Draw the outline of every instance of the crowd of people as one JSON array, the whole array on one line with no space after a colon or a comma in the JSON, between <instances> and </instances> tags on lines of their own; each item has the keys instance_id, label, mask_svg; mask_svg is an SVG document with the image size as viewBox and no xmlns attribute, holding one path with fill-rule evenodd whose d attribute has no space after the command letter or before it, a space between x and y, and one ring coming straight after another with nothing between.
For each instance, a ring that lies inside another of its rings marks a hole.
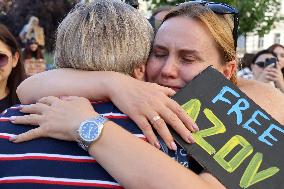
<instances>
[{"instance_id":1,"label":"crowd of people","mask_svg":"<svg viewBox=\"0 0 284 189\"><path fill-rule=\"evenodd\" d=\"M90 188L137 188L174 189L185 188L220 189L225 187L219 180L195 161L189 158L180 145L176 143L168 127L172 127L188 144L195 143L192 133L199 131L198 126L176 102L170 98L202 71L211 66L229 80L283 126L284 84L283 76L284 58L284 49L282 45L276 44L256 54L249 65L249 71L241 70L237 78L236 38L237 18L238 11L229 5L218 3L190 2L181 3L175 7L167 7L157 10L149 21L134 8L118 0L95 0L76 5L62 21L57 30L54 59L57 69L39 73L24 80L24 65L21 61L21 51L15 39L5 26L0 25L0 30L1 106L1 111L8 108L1 116L9 117L9 122L0 122L0 150L5 151L0 167L0 188L7 188ZM36 59L43 59L42 51L44 40L42 42L43 29L38 26L39 22L38 18L32 16L29 22L19 34L25 47L23 54L25 60ZM23 105L7 108L18 103L18 98ZM267 102L267 96L274 96ZM91 104L90 100L101 102ZM137 135L149 141L140 140ZM246 79L241 77L250 74ZM27 125L39 126L34 128ZM81 148L75 144L80 143Z\"/></svg>"}]
</instances>

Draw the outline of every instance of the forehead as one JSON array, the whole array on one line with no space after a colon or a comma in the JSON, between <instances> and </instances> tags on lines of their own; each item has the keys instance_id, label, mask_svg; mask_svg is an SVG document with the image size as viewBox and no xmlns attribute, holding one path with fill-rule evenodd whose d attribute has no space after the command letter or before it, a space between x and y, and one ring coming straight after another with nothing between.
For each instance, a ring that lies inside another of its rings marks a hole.
<instances>
[{"instance_id":1,"label":"forehead","mask_svg":"<svg viewBox=\"0 0 284 189\"><path fill-rule=\"evenodd\" d=\"M263 54L259 56L256 60L256 62L259 61L263 61L268 58L272 58L275 56L269 53L266 54Z\"/></svg>"},{"instance_id":2,"label":"forehead","mask_svg":"<svg viewBox=\"0 0 284 189\"><path fill-rule=\"evenodd\" d=\"M274 51L274 52L279 53L284 53L284 48L283 48L279 46L275 48Z\"/></svg>"},{"instance_id":3,"label":"forehead","mask_svg":"<svg viewBox=\"0 0 284 189\"><path fill-rule=\"evenodd\" d=\"M0 40L0 52L8 54L11 53L10 50L10 49L4 42Z\"/></svg>"},{"instance_id":4,"label":"forehead","mask_svg":"<svg viewBox=\"0 0 284 189\"><path fill-rule=\"evenodd\" d=\"M215 42L208 28L199 21L187 17L183 17L179 16L181 17L176 17L168 19L162 24L157 33L154 41L154 45L159 45L174 46L177 48L184 48L190 50L202 51L209 50L217 50Z\"/></svg>"}]
</instances>

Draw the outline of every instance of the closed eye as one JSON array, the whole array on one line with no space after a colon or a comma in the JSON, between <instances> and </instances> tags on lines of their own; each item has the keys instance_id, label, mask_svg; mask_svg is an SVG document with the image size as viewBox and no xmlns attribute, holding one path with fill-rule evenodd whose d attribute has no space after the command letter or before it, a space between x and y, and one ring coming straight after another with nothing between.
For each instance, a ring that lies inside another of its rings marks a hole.
<instances>
[{"instance_id":1,"label":"closed eye","mask_svg":"<svg viewBox=\"0 0 284 189\"><path fill-rule=\"evenodd\" d=\"M168 54L168 52L164 50L154 50L152 51L152 55L153 55L158 58L167 56Z\"/></svg>"},{"instance_id":2,"label":"closed eye","mask_svg":"<svg viewBox=\"0 0 284 189\"><path fill-rule=\"evenodd\" d=\"M181 62L184 64L191 64L197 62L197 59L193 56L188 56L184 57L181 57Z\"/></svg>"}]
</instances>

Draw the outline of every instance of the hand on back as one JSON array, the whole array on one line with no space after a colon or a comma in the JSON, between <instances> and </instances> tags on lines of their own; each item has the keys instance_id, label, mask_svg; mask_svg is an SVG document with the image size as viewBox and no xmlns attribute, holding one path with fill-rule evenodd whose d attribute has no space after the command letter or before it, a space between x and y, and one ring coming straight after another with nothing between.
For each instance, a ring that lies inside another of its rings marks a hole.
<instances>
[{"instance_id":1,"label":"hand on back","mask_svg":"<svg viewBox=\"0 0 284 189\"><path fill-rule=\"evenodd\" d=\"M39 100L39 102L35 104L27 105L22 106L20 111L24 113L29 113L29 115L13 117L10 118L11 122L17 124L27 124L36 126L40 126L32 129L25 133L21 134L14 138L9 139L14 142L22 142L30 140L41 137L49 137L62 140L72 141L76 141L76 131L79 127L81 122L89 118L94 117L98 114L94 111L92 106L90 102L86 99L81 97L65 97L64 100L58 99L60 98L49 96L51 97L45 97Z\"/></svg>"}]
</instances>

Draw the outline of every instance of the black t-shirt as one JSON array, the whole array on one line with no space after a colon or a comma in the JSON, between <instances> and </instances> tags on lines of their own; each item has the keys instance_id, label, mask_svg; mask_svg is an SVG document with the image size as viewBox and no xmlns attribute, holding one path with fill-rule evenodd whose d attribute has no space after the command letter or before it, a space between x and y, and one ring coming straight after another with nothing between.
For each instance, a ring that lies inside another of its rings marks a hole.
<instances>
[{"instance_id":1,"label":"black t-shirt","mask_svg":"<svg viewBox=\"0 0 284 189\"><path fill-rule=\"evenodd\" d=\"M0 100L0 113L4 112L3 111L11 106L12 106L12 102L11 97L12 96L8 95L6 97Z\"/></svg>"}]
</instances>

